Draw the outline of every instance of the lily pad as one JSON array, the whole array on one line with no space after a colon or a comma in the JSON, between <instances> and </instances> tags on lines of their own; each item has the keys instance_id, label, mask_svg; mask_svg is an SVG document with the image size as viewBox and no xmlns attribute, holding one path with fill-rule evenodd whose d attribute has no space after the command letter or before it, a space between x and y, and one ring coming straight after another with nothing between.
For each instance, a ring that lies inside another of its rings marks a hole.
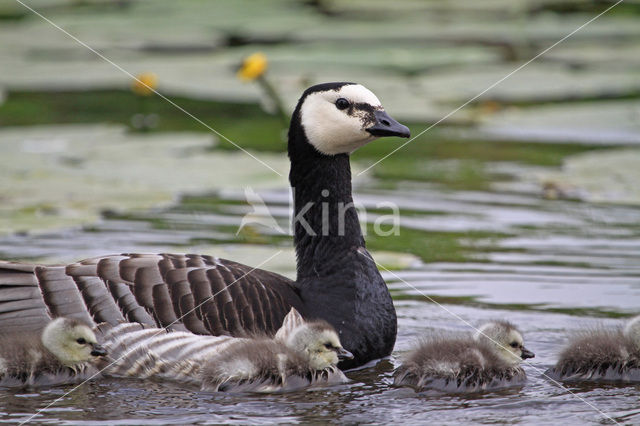
<instances>
[{"instance_id":1,"label":"lily pad","mask_svg":"<svg viewBox=\"0 0 640 426\"><path fill-rule=\"evenodd\" d=\"M587 67L602 71L616 69L629 69L640 66L640 46L636 40L632 40L626 43L618 41L616 42L560 44L552 50L544 55L544 60L570 64L575 67Z\"/></svg>"},{"instance_id":2,"label":"lily pad","mask_svg":"<svg viewBox=\"0 0 640 426\"><path fill-rule=\"evenodd\" d=\"M2 202L0 232L84 224L94 222L103 210L145 209L160 204L172 202L178 193L204 191L219 188L265 187L285 185L289 164L286 156L260 153L255 155L282 175L279 175L243 152L222 152L209 150L215 141L211 134L169 133L146 135L128 134L123 127L103 125L77 125L73 126L49 126L7 129L0 131L0 150L3 154L3 167L0 171L0 190Z\"/></svg>"},{"instance_id":3,"label":"lily pad","mask_svg":"<svg viewBox=\"0 0 640 426\"><path fill-rule=\"evenodd\" d=\"M511 104L531 105L538 103L588 100L603 98L624 97L633 94L640 94L640 75L627 69L599 70L576 70L562 64L545 63L541 64L533 63L514 73L518 64L463 66L452 69L446 74L426 75L420 79L420 86L433 100L449 104L456 107L474 98L474 103L490 101L498 103L497 108Z\"/></svg>"},{"instance_id":4,"label":"lily pad","mask_svg":"<svg viewBox=\"0 0 640 426\"><path fill-rule=\"evenodd\" d=\"M558 197L575 197L590 202L628 204L640 205L640 197L640 149L617 149L581 154L571 157L566 160L561 172L543 174L537 177L546 188L555 188Z\"/></svg>"},{"instance_id":5,"label":"lily pad","mask_svg":"<svg viewBox=\"0 0 640 426\"><path fill-rule=\"evenodd\" d=\"M590 102L557 105L550 105L522 108L513 107L498 113L483 117L483 123L475 134L483 134L485 138L553 142L576 142L585 144L612 145L640 145L640 101L636 100L626 101Z\"/></svg>"},{"instance_id":6,"label":"lily pad","mask_svg":"<svg viewBox=\"0 0 640 426\"><path fill-rule=\"evenodd\" d=\"M338 19L302 4L283 0L257 3L246 1L199 2L158 0L153 2L130 2L126 8L108 8L101 2L34 1L34 7L46 10L47 17L130 73L156 72L161 93L205 99L263 103L263 94L255 84L243 84L236 79L234 68L244 55L262 49L270 60L269 76L291 111L303 89L314 83L334 80L362 82L374 90L399 119L435 122L515 69L514 57L529 58L591 17L581 14L558 15L551 13L527 14L527 10L546 8L548 1L493 1L481 7L468 2L394 2L393 7L385 2L338 4L328 3L328 7L342 13ZM119 89L129 87L131 78L32 13L26 18L0 27L0 56L3 66L0 83L8 89L50 90L69 89ZM591 68L580 71L560 64L535 62L482 96L480 100L518 104L605 97L624 97L640 92L638 76L626 69ZM600 52L609 49L632 58L640 29L632 18L605 15L561 44L562 48L578 48L586 44ZM453 124L468 124L482 117L466 108L444 120ZM622 41L621 48L610 49L611 43ZM480 10L491 11L475 19Z\"/></svg>"}]
</instances>

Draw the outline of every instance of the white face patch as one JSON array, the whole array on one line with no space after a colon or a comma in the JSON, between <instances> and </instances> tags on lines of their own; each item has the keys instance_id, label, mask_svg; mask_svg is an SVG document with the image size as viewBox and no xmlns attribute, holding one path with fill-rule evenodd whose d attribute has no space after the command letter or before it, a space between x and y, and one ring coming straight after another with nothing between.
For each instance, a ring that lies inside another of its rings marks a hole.
<instances>
[{"instance_id":1,"label":"white face patch","mask_svg":"<svg viewBox=\"0 0 640 426\"><path fill-rule=\"evenodd\" d=\"M310 143L320 152L327 155L333 155L352 152L377 138L366 131L366 128L373 125L371 114L373 110L382 110L381 103L375 95L361 84L345 85L338 90L311 93L305 99L301 108L301 124ZM341 110L336 107L336 101L341 98L345 98L351 104L348 108Z\"/></svg>"},{"instance_id":2,"label":"white face patch","mask_svg":"<svg viewBox=\"0 0 640 426\"><path fill-rule=\"evenodd\" d=\"M506 362L511 365L516 365L520 363L521 359L523 343L523 337L517 330L500 323L490 322L482 325L478 330L474 337L475 341L487 341L494 346L496 353ZM511 343L516 343L518 347L512 347Z\"/></svg>"}]
</instances>

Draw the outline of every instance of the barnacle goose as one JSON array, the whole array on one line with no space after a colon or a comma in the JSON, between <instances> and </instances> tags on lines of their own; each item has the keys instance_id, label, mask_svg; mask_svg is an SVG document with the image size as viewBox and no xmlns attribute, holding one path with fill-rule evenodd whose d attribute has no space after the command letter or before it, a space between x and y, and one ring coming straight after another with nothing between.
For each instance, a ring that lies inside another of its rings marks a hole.
<instances>
[{"instance_id":1,"label":"barnacle goose","mask_svg":"<svg viewBox=\"0 0 640 426\"><path fill-rule=\"evenodd\" d=\"M293 307L274 337L239 338L227 336L202 336L191 333L146 327L142 324L125 323L115 326L102 327L104 334L102 339L113 360L107 360L106 375L147 379L152 377L196 384L204 390L235 392L268 392L293 390L306 387L344 383L349 381L337 367L339 360L352 357L342 346L335 330L324 320L306 322Z\"/></svg>"},{"instance_id":2,"label":"barnacle goose","mask_svg":"<svg viewBox=\"0 0 640 426\"><path fill-rule=\"evenodd\" d=\"M603 381L633 383L640 383L640 316L636 316L628 322L624 328L612 329L600 329L582 330L572 337L560 354L556 365L544 374L551 379L568 382L583 381Z\"/></svg>"},{"instance_id":3,"label":"barnacle goose","mask_svg":"<svg viewBox=\"0 0 640 426\"><path fill-rule=\"evenodd\" d=\"M117 323L121 321L136 322L151 326L166 327L173 324L175 330L187 330L197 334L244 336L260 333L274 335L291 307L295 308L306 318L324 319L336 329L345 348L354 354L354 359L341 364L341 369L358 366L390 354L395 342L397 325L395 309L385 283L366 249L356 210L353 205L349 153L379 137L390 136L409 137L409 129L396 121L386 113L377 97L362 85L351 83L326 83L310 87L302 95L293 114L289 131L288 152L291 163L289 179L294 193L294 241L297 257L297 281L292 281L280 275L227 260L202 255L158 254L130 254L103 256L64 266L41 266L0 262L0 323L23 330L50 320L50 315L75 317L87 321Z\"/></svg>"},{"instance_id":4,"label":"barnacle goose","mask_svg":"<svg viewBox=\"0 0 640 426\"><path fill-rule=\"evenodd\" d=\"M92 376L98 371L95 367L95 362L102 356L106 355L104 348L98 344L94 332L86 325L76 320L68 318L55 318L40 332L6 332L5 328L0 334L0 386L14 386L31 385L35 386L61 384L83 380Z\"/></svg>"},{"instance_id":5,"label":"barnacle goose","mask_svg":"<svg viewBox=\"0 0 640 426\"><path fill-rule=\"evenodd\" d=\"M524 359L531 358L535 355L525 348L522 335L514 325L505 321L492 321L481 326L475 336L456 336L436 335L427 337L414 349L408 353L401 365L394 374L394 385L412 387L418 391L436 391L456 393L466 393L497 389L512 386L522 385L526 379L526 374L519 364Z\"/></svg>"}]
</instances>

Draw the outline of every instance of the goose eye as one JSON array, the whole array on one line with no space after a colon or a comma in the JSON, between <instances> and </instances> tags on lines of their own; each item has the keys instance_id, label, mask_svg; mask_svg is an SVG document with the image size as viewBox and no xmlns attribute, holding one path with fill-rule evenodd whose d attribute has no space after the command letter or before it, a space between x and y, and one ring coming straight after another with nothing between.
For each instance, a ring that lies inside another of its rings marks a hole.
<instances>
[{"instance_id":1,"label":"goose eye","mask_svg":"<svg viewBox=\"0 0 640 426\"><path fill-rule=\"evenodd\" d=\"M509 344L511 345L510 346L514 348L517 348L519 346L517 342L513 342Z\"/></svg>"},{"instance_id":2,"label":"goose eye","mask_svg":"<svg viewBox=\"0 0 640 426\"><path fill-rule=\"evenodd\" d=\"M332 347L331 343L325 343L324 346L327 349L332 349Z\"/></svg>"},{"instance_id":3,"label":"goose eye","mask_svg":"<svg viewBox=\"0 0 640 426\"><path fill-rule=\"evenodd\" d=\"M344 98L340 98L336 100L335 104L338 109L343 110L349 107L350 104L348 100Z\"/></svg>"},{"instance_id":4,"label":"goose eye","mask_svg":"<svg viewBox=\"0 0 640 426\"><path fill-rule=\"evenodd\" d=\"M84 344L82 345L86 344L86 340L83 338L79 338L75 341L79 344Z\"/></svg>"}]
</instances>

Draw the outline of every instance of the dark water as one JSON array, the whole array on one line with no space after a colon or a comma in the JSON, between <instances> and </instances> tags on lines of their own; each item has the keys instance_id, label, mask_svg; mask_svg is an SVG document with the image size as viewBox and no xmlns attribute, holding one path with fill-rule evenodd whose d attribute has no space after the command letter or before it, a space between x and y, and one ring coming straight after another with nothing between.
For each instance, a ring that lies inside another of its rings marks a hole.
<instances>
[{"instance_id":1,"label":"dark water","mask_svg":"<svg viewBox=\"0 0 640 426\"><path fill-rule=\"evenodd\" d=\"M465 262L415 262L405 269L383 272L393 294L399 318L399 332L394 355L373 367L347 373L353 383L330 389L275 395L230 395L206 393L168 383L127 380L106 380L82 385L33 390L0 391L0 422L15 423L29 419L34 413L61 398L30 421L39 423L84 424L287 423L407 423L432 422L438 424L482 423L535 424L640 424L640 385L559 386L541 377L573 329L598 325L615 327L640 310L640 209L635 207L596 205L566 201L542 201L536 194L447 191L408 184L387 191L370 185L360 187L357 199L369 208L381 201L394 201L402 211L402 232L431 231L469 232L479 230L501 233L501 238L469 241L469 255ZM418 337L433 330L467 331L485 320L505 317L522 328L526 344L537 356L524 365L530 381L523 388L472 395L418 395L408 389L397 389L390 386L393 368ZM67 260L114 252L195 251L206 242L235 241L235 229L247 207L216 204L216 208L195 211L183 206L142 214L146 220L109 219L89 229L34 235L16 235L0 239L0 258L51 258ZM261 194L278 220L287 227L287 191L279 190ZM287 247L286 241L257 239L268 247ZM241 192L220 195L225 201L242 200ZM284 266L282 272L291 274L291 268Z\"/></svg>"}]
</instances>

